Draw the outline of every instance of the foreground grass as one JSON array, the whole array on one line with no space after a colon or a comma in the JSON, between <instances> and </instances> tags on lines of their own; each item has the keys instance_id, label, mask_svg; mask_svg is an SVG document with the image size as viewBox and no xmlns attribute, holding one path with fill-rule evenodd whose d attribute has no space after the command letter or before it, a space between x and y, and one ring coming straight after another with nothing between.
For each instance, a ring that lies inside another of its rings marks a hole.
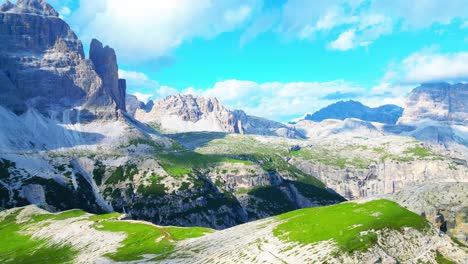
<instances>
[{"instance_id":1,"label":"foreground grass","mask_svg":"<svg viewBox=\"0 0 468 264\"><path fill-rule=\"evenodd\" d=\"M19 212L19 211L9 215L0 222L0 263L15 263L33 264L42 263L46 264L71 263L78 252L74 250L68 245L49 245L47 240L33 239L32 237L21 232L23 228L27 228L30 223L26 223L20 224L16 223L16 218ZM63 220L76 214L76 211L57 215L48 214L43 216L37 216L38 218L32 221L32 223L48 219Z\"/></svg>"},{"instance_id":2,"label":"foreground grass","mask_svg":"<svg viewBox=\"0 0 468 264\"><path fill-rule=\"evenodd\" d=\"M95 230L124 233L127 237L121 242L122 246L118 248L116 252L105 255L112 260L117 261L137 261L143 259L145 255L153 255L163 259L165 255L172 253L175 247L176 242L191 238L200 237L208 233L214 232L210 229L198 227L189 228L171 227L161 227L150 224L122 221L118 221L115 219L121 215L118 213L113 213L101 215L92 215L80 210L72 210L56 214L42 214L34 215L22 223L17 223L17 215L24 209L19 209L7 215L0 223L0 263L23 263L28 264L45 263L49 264L62 263L72 263L78 252L69 245L65 244L55 245L45 240L32 238L31 236L25 234L27 229L34 226L39 226L50 223L50 221L59 221L75 218L80 221L86 220L95 222L94 226Z\"/></svg>"},{"instance_id":3,"label":"foreground grass","mask_svg":"<svg viewBox=\"0 0 468 264\"><path fill-rule=\"evenodd\" d=\"M160 255L160 258L172 252L175 247L175 241L180 241L191 238L199 237L214 231L210 229L197 227L193 228L162 227L141 223L133 223L122 221L105 221L99 223L96 228L98 230L114 232L123 232L128 236L122 243L122 247L118 248L117 252L106 254L107 257L115 261L135 261L143 259L145 255Z\"/></svg>"},{"instance_id":4,"label":"foreground grass","mask_svg":"<svg viewBox=\"0 0 468 264\"><path fill-rule=\"evenodd\" d=\"M395 203L387 200L375 200L363 204L349 203L344 203L331 206L298 210L278 216L277 219L286 221L274 229L274 235L285 241L298 242L302 244L310 244L329 240L331 239L344 252L364 251L377 242L377 236L374 231L385 229L400 230L404 227L410 227L422 231L429 227L428 223L420 216L401 207ZM365 231L370 231L366 234L360 234Z\"/></svg>"}]
</instances>

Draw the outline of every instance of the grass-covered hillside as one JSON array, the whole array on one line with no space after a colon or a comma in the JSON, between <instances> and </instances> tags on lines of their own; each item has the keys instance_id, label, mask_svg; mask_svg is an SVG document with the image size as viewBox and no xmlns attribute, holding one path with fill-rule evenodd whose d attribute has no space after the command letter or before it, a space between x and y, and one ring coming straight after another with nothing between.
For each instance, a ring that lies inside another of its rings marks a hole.
<instances>
[{"instance_id":1,"label":"grass-covered hillside","mask_svg":"<svg viewBox=\"0 0 468 264\"><path fill-rule=\"evenodd\" d=\"M190 228L164 227L142 222L119 220L120 214L92 215L78 210L74 210L56 214L52 214L32 206L0 212L0 263L96 263L109 262L124 263L133 261L139 263L320 263L328 262L344 263L373 263L379 260L396 261L402 263L412 262L433 263L444 263L440 261L452 261L459 263L468 256L466 249L458 247L446 236L437 234L423 218L387 200L376 200L363 203L344 203L332 206L303 209L219 231L196 227Z\"/></svg>"}]
</instances>

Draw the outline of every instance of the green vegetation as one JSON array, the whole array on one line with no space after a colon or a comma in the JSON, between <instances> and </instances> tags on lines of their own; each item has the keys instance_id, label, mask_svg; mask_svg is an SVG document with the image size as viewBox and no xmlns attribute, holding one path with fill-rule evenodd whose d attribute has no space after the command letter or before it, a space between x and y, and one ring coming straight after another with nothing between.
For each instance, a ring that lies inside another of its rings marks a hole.
<instances>
[{"instance_id":1,"label":"green vegetation","mask_svg":"<svg viewBox=\"0 0 468 264\"><path fill-rule=\"evenodd\" d=\"M452 261L447 259L438 251L436 251L436 262L439 264L454 264L456 263Z\"/></svg>"},{"instance_id":2,"label":"green vegetation","mask_svg":"<svg viewBox=\"0 0 468 264\"><path fill-rule=\"evenodd\" d=\"M175 177L182 176L191 173L193 169L202 168L206 168L210 164L214 164L223 162L236 163L253 164L248 161L230 158L221 156L213 155L204 155L196 152L186 151L183 152L171 153L166 153L158 155L161 165L167 173Z\"/></svg>"},{"instance_id":3,"label":"green vegetation","mask_svg":"<svg viewBox=\"0 0 468 264\"><path fill-rule=\"evenodd\" d=\"M104 177L105 171L106 173L106 168L100 161L96 161L95 166L93 172L93 177L95 181L98 186L102 184L102 180Z\"/></svg>"},{"instance_id":4,"label":"green vegetation","mask_svg":"<svg viewBox=\"0 0 468 264\"><path fill-rule=\"evenodd\" d=\"M124 169L120 166L116 168L116 169L106 181L106 184L116 184L120 182L125 181L124 173Z\"/></svg>"},{"instance_id":5,"label":"green vegetation","mask_svg":"<svg viewBox=\"0 0 468 264\"><path fill-rule=\"evenodd\" d=\"M143 255L148 254L155 254L162 258L167 254L172 253L175 247L175 241L180 241L191 238L199 237L212 232L213 230L199 227L189 228L169 227L165 228L148 224L136 223L114 220L121 215L118 213L113 213L101 215L90 215L86 217L86 212L79 210L72 210L56 214L43 214L33 215L30 220L23 223L16 223L16 217L22 209L12 212L0 221L0 263L25 263L27 264L72 263L78 252L72 249L71 245L63 244L53 244L49 241L41 239L35 239L25 233L27 229L37 225L47 224L50 220L57 221L80 217L87 220L95 221L94 229L115 232L124 232L127 236L122 243L122 247L118 248L116 252L105 255L115 261L135 261L143 259Z\"/></svg>"},{"instance_id":6,"label":"green vegetation","mask_svg":"<svg viewBox=\"0 0 468 264\"><path fill-rule=\"evenodd\" d=\"M95 221L101 221L106 220L117 219L121 214L116 212L114 213L105 214L99 215L93 215L87 218L88 220Z\"/></svg>"},{"instance_id":7,"label":"green vegetation","mask_svg":"<svg viewBox=\"0 0 468 264\"><path fill-rule=\"evenodd\" d=\"M173 227L167 228L159 227L147 224L132 223L121 221L101 221L96 229L101 230L115 232L123 232L127 234L127 238L122 242L123 246L118 248L117 252L108 254L106 256L115 261L135 261L143 259L143 255L150 254L162 255L162 258L173 251L175 247L175 243L172 241L181 241L189 238L200 237L207 233L212 232L212 230L204 228L179 228Z\"/></svg>"},{"instance_id":8,"label":"green vegetation","mask_svg":"<svg viewBox=\"0 0 468 264\"><path fill-rule=\"evenodd\" d=\"M140 185L137 190L138 193L142 194L145 198L150 197L156 198L159 197L166 195L167 187L166 189L165 185L160 183L160 177L157 175L152 175L151 180L151 184L148 186Z\"/></svg>"},{"instance_id":9,"label":"green vegetation","mask_svg":"<svg viewBox=\"0 0 468 264\"><path fill-rule=\"evenodd\" d=\"M417 157L422 158L433 156L435 156L435 154L431 151L425 148L421 147L412 147L414 148L409 148L403 152L406 154L412 154Z\"/></svg>"},{"instance_id":10,"label":"green vegetation","mask_svg":"<svg viewBox=\"0 0 468 264\"><path fill-rule=\"evenodd\" d=\"M302 244L309 244L332 239L343 252L364 251L376 243L376 235L373 231L385 229L401 230L404 227L411 227L421 231L426 229L430 226L422 217L399 206L395 203L387 200L376 200L362 204L350 203L346 203L325 207L304 209L295 211L278 216L277 219L285 222L279 225L274 231L274 235L286 241L298 242ZM366 234L360 234L365 231L369 232Z\"/></svg>"},{"instance_id":11,"label":"green vegetation","mask_svg":"<svg viewBox=\"0 0 468 264\"><path fill-rule=\"evenodd\" d=\"M200 227L180 228L182 227L165 227L165 230L169 232L171 236L171 238L175 241L181 241L192 238L201 237L205 235L206 234L215 232L214 231L214 230L206 228Z\"/></svg>"},{"instance_id":12,"label":"green vegetation","mask_svg":"<svg viewBox=\"0 0 468 264\"><path fill-rule=\"evenodd\" d=\"M52 220L65 220L71 218L78 217L86 215L86 211L85 213L84 211L75 209L76 210L70 210L55 214L41 214L33 216L32 219L37 222L37 221Z\"/></svg>"},{"instance_id":13,"label":"green vegetation","mask_svg":"<svg viewBox=\"0 0 468 264\"><path fill-rule=\"evenodd\" d=\"M8 179L10 176L9 168L15 168L16 166L16 164L15 163L5 159L0 159L0 179Z\"/></svg>"},{"instance_id":14,"label":"green vegetation","mask_svg":"<svg viewBox=\"0 0 468 264\"><path fill-rule=\"evenodd\" d=\"M133 164L129 164L131 165L126 165L125 168L121 166L117 167L116 169L106 181L106 184L115 184L126 181L127 180L133 181L134 175L138 174L138 170L137 165Z\"/></svg>"},{"instance_id":15,"label":"green vegetation","mask_svg":"<svg viewBox=\"0 0 468 264\"><path fill-rule=\"evenodd\" d=\"M156 151L160 151L163 150L163 146L162 146L155 141L150 139L133 139L135 140L130 140L129 145L134 145L136 146L140 144L145 145L147 145L151 147Z\"/></svg>"},{"instance_id":16,"label":"green vegetation","mask_svg":"<svg viewBox=\"0 0 468 264\"><path fill-rule=\"evenodd\" d=\"M257 205L258 209L263 211L270 212L275 215L287 212L296 209L294 205L282 191L276 187L272 186L257 186L250 190L248 194L256 197L261 199L260 204Z\"/></svg>"},{"instance_id":17,"label":"green vegetation","mask_svg":"<svg viewBox=\"0 0 468 264\"><path fill-rule=\"evenodd\" d=\"M19 211L16 212L9 215L0 222L0 263L19 263L30 264L42 263L46 264L63 263L71 263L77 252L68 245L52 245L46 240L35 239L21 231L28 228L28 224L22 224L16 223L16 217ZM66 217L62 215L61 217Z\"/></svg>"}]
</instances>

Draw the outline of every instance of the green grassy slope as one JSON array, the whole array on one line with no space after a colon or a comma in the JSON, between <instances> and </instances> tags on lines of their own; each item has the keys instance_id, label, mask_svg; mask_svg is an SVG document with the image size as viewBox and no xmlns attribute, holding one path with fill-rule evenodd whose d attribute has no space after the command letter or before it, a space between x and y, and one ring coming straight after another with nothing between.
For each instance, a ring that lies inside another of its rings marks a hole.
<instances>
[{"instance_id":1,"label":"green grassy slope","mask_svg":"<svg viewBox=\"0 0 468 264\"><path fill-rule=\"evenodd\" d=\"M298 242L304 244L310 244L331 239L345 252L350 252L367 249L377 241L377 236L374 231L385 229L399 230L405 227L410 227L422 231L429 227L429 223L420 216L399 206L395 203L387 200L375 200L363 204L351 203L345 203L324 207L303 209L284 214L277 217L277 219L285 221L274 230L274 234L284 241L289 241ZM366 234L361 234L366 231L370 231Z\"/></svg>"}]
</instances>

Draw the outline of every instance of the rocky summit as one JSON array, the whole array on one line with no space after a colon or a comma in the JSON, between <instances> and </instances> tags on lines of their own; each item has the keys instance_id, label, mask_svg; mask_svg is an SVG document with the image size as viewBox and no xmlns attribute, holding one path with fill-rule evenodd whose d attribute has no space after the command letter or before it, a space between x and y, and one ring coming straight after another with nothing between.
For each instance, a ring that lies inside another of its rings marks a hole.
<instances>
[{"instance_id":1,"label":"rocky summit","mask_svg":"<svg viewBox=\"0 0 468 264\"><path fill-rule=\"evenodd\" d=\"M295 130L281 123L257 117L247 115L243 110L236 110L232 111L223 106L216 98L206 98L190 95L176 94L178 95L169 96L155 102L151 110L140 109L136 111L135 118L143 122L151 123L168 132L195 132L199 131L220 132L244 134L274 135L288 137L302 137Z\"/></svg>"},{"instance_id":2,"label":"rocky summit","mask_svg":"<svg viewBox=\"0 0 468 264\"><path fill-rule=\"evenodd\" d=\"M127 93L127 81L118 77L118 55L114 49L93 38L90 44L88 58L81 42L52 6L41 0L18 0L13 4L7 0L0 8L0 263L463 263L467 262L468 159L467 106L467 84L422 84L409 94L404 110L391 104L373 109L353 101L336 103L303 120L288 124L249 115L241 110L230 110L217 99L185 94L177 94L145 103Z\"/></svg>"},{"instance_id":3,"label":"rocky summit","mask_svg":"<svg viewBox=\"0 0 468 264\"><path fill-rule=\"evenodd\" d=\"M309 120L317 122L320 122L326 119L334 119L343 120L349 118L354 118L359 119L365 121L378 122L388 124L395 124L401 116L403 111L401 107L394 105L384 105L379 107L373 108L366 106L361 103L356 101L351 100L349 101L341 101L330 105L312 114L309 114L304 117L304 120Z\"/></svg>"},{"instance_id":4,"label":"rocky summit","mask_svg":"<svg viewBox=\"0 0 468 264\"><path fill-rule=\"evenodd\" d=\"M3 24L0 28L0 84L2 88L0 92L1 105L19 115L24 113L31 109L35 109L44 114L51 115L70 109L79 110L72 113L71 119L91 120L96 118L116 116L116 110L125 111L125 87L118 86L118 79L117 66L115 55L109 48L104 49L98 45L92 45L91 60L87 60L84 55L82 43L64 21L59 18L57 12L48 4L41 0L18 0L14 5L9 2L4 3L0 8L0 20Z\"/></svg>"}]
</instances>

